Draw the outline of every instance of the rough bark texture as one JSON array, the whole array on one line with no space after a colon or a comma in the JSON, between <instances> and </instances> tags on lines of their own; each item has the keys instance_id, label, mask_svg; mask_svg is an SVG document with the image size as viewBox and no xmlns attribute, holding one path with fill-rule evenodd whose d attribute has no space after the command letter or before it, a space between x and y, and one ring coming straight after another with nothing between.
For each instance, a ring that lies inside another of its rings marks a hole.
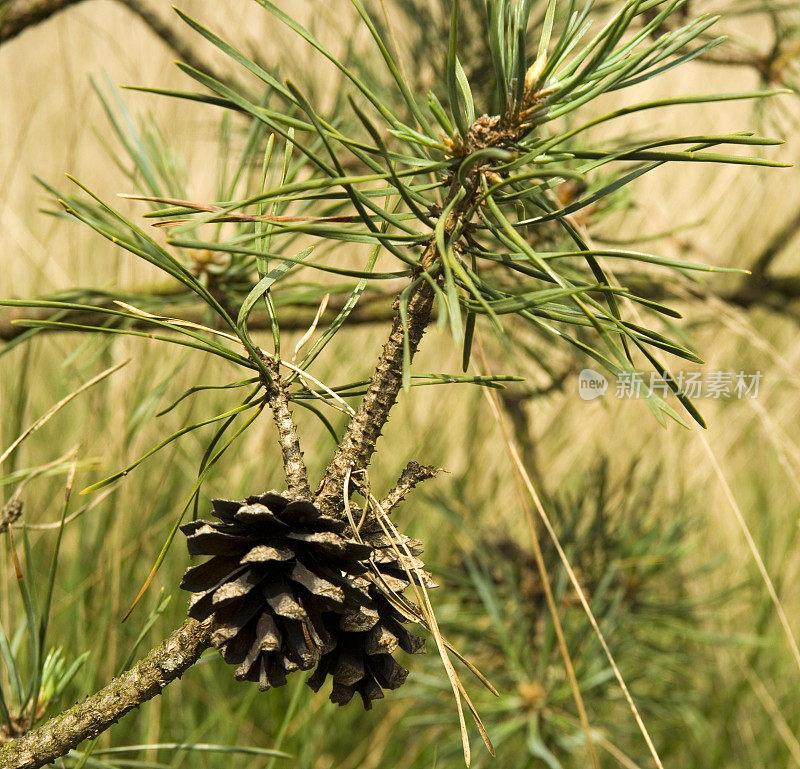
<instances>
[{"instance_id":1,"label":"rough bark texture","mask_svg":"<svg viewBox=\"0 0 800 769\"><path fill-rule=\"evenodd\" d=\"M402 472L394 488L386 497L382 503L384 512L389 513L402 502L405 497L409 493L420 483L434 477L440 470L438 467L422 465L412 460Z\"/></svg>"},{"instance_id":2,"label":"rough bark texture","mask_svg":"<svg viewBox=\"0 0 800 769\"><path fill-rule=\"evenodd\" d=\"M404 348L404 330L398 299L395 303L391 330L366 392L333 456L315 496L315 503L325 514L342 517L344 509L344 478L349 470L354 473L367 468L390 412L396 402L402 383ZM435 293L428 280L421 280L409 297L406 310L406 329L410 359L413 359L431 317ZM452 207L444 224L445 235L449 237L468 215L478 185L475 174L459 204ZM420 259L420 272L430 270L438 258L438 249L432 237ZM446 206L462 191L459 180L452 178Z\"/></svg>"},{"instance_id":3,"label":"rough bark texture","mask_svg":"<svg viewBox=\"0 0 800 769\"><path fill-rule=\"evenodd\" d=\"M282 382L279 365L276 360L263 357L264 362L272 377L272 381L265 384L268 402L279 433L279 441L282 451L284 471L290 496L296 499L311 500L312 496L308 481L306 468L295 424L288 406L288 398Z\"/></svg>"},{"instance_id":4,"label":"rough bark texture","mask_svg":"<svg viewBox=\"0 0 800 769\"><path fill-rule=\"evenodd\" d=\"M370 382L368 389L349 425L346 433L336 450L317 493L316 504L326 514L341 515L343 508L344 478L348 469L355 471L366 468L375 449L376 443L388 419L389 413L396 401L402 384L404 345L404 331L398 306L396 307L390 333ZM409 298L407 310L409 352L412 360L431 317L434 296L433 288L425 281L421 281Z\"/></svg>"},{"instance_id":5,"label":"rough bark texture","mask_svg":"<svg viewBox=\"0 0 800 769\"><path fill-rule=\"evenodd\" d=\"M130 670L115 679L103 689L47 722L41 727L0 748L0 766L4 769L36 769L52 762L86 740L98 736L132 709L160 694L167 685L178 678L197 661L204 650L210 646L210 624L189 620Z\"/></svg>"}]
</instances>

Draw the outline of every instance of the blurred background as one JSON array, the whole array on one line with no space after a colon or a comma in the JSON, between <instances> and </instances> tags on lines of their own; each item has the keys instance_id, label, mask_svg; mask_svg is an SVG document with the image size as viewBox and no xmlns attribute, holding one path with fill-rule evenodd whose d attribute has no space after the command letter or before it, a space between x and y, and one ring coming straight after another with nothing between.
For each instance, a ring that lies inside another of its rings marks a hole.
<instances>
[{"instance_id":1,"label":"blurred background","mask_svg":"<svg viewBox=\"0 0 800 769\"><path fill-rule=\"evenodd\" d=\"M642 177L586 223L594 239L709 264L755 270L754 276L712 274L690 281L659 272L650 288L684 313L671 330L706 361L694 371L759 374L757 397L702 397L696 402L709 427L660 426L640 399L618 397L613 377L603 397L580 398L580 371L588 366L569 351L532 343L529 357L502 350L487 333L482 342L492 371L526 377L500 393L497 403L666 767L800 767L800 661L786 633L800 634L800 411L798 404L800 349L800 171L676 163ZM171 47L129 2L86 0L0 44L0 297L45 296L83 286L128 293L170 293L162 275L78 224L53 215L55 199L37 180L74 195L67 172L135 219L146 209L115 195L136 191L131 150L157 154L191 200L216 200L222 176L246 142L246 125L208 106L117 88L126 85L187 88L187 77L173 65L183 44L215 72L243 74L172 14L168 2L149 0L149 11L175 38ZM492 760L473 733L473 767L589 767L585 739L555 639L506 440L482 389L455 384L405 392L385 432L371 482L384 491L412 458L447 470L418 490L395 516L400 529L426 543L426 565L442 586L432 596L443 632L499 689L496 699L464 670L463 676L499 754ZM217 362L134 337L46 333L24 343L12 321L31 311L0 307L0 450L62 398L112 364L130 360L124 368L77 398L22 444L3 466L2 491L7 502L23 483L15 549L23 556L20 523L28 526L30 579L47 582L72 453L78 447L76 491L132 463L166 435L234 405L224 390L212 390L162 416L156 415L196 382L228 382L229 372ZM463 765L457 715L446 675L429 640L429 655L406 660L410 682L366 714L355 706L339 709L293 677L286 688L260 695L254 686L236 683L215 653L100 739L86 765L204 767L453 767ZM184 619L185 598L176 587L189 558L178 541L129 620L121 623L196 480L211 430L192 432L103 492L73 498L58 560L47 646L60 651L52 661L54 682L71 674L43 705L53 714L104 685L130 657L155 645ZM659 133L754 131L788 140L767 156L788 163L798 163L800 14L794 4L691 2L689 13L722 12L716 31L731 35L712 60L691 62L643 85L629 99L789 86L796 91L770 99L661 110ZM551 542L541 530L542 548L602 766L652 766L647 747ZM182 0L180 8L244 50L331 101L342 83L321 58L311 55L256 3ZM263 418L213 470L201 493L235 498L280 485L282 473L271 420ZM428 49L430 64L418 64L420 88L434 85L445 54L448 2L397 0L389 4L403 50ZM316 376L349 382L368 375L385 336L385 315L354 324L320 360ZM0 619L4 633L0 686L13 693L11 657L25 670L25 614L7 536L0 564ZM282 4L334 49L358 51L362 35L354 8L340 0L323 4L303 1ZM442 329L424 339L414 371L460 371L460 355ZM324 467L334 444L311 415L298 414L313 479ZM626 131L652 130L652 114L626 119ZM756 548L775 587L773 597L752 554ZM478 31L463 38L481 61ZM477 3L464 3L466 24L481 13ZM280 749L292 758L268 757L256 749ZM285 333L287 350L304 331ZM76 752L63 765L84 761Z\"/></svg>"}]
</instances>

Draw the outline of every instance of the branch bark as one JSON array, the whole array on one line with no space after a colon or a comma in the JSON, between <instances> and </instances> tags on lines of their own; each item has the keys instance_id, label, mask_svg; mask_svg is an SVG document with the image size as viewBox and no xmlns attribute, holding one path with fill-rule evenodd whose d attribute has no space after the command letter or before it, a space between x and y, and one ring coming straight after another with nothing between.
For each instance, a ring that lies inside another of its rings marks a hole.
<instances>
[{"instance_id":1,"label":"branch bark","mask_svg":"<svg viewBox=\"0 0 800 769\"><path fill-rule=\"evenodd\" d=\"M388 514L404 500L404 499L418 484L434 477L441 469L434 466L429 466L423 465L411 460L401 474L394 488L387 494L382 503L383 510Z\"/></svg>"},{"instance_id":2,"label":"branch bark","mask_svg":"<svg viewBox=\"0 0 800 769\"><path fill-rule=\"evenodd\" d=\"M329 515L342 517L344 509L344 495L350 491L344 489L344 480L349 470L353 475L367 468L377 443L402 386L403 364L406 343L412 362L430 320L435 296L433 287L427 280L421 279L407 301L405 324L401 315L399 297L394 304L394 316L390 333L370 382L368 389L335 452L315 496L315 503L320 510ZM477 171L473 169L469 186L462 189L464 194L458 204L452 207L444 224L444 231L447 238L469 218L479 184ZM430 270L438 258L438 251L435 240L432 236L420 258L418 276ZM462 190L460 182L453 178L444 210Z\"/></svg>"},{"instance_id":3,"label":"branch bark","mask_svg":"<svg viewBox=\"0 0 800 769\"><path fill-rule=\"evenodd\" d=\"M211 623L199 623L194 620L189 620L131 669L113 680L103 689L50 720L41 727L22 736L0 748L0 765L5 769L36 769L52 762L84 741L98 736L134 708L160 694L167 685L178 678L199 659L203 651L210 646Z\"/></svg>"},{"instance_id":4,"label":"branch bark","mask_svg":"<svg viewBox=\"0 0 800 769\"><path fill-rule=\"evenodd\" d=\"M12 342L31 330L29 326L21 325L22 321L56 321L86 327L95 327L99 332L106 328L118 328L122 326L138 329L151 329L155 326L145 318L129 321L119 317L92 311L65 312L48 308L0 307L0 341ZM357 306L348 317L348 325L364 325L389 322L394 316L392 305L392 296L382 293L365 292ZM165 317L173 317L200 324L208 323L207 311L204 305L166 304L153 306L152 299L158 299L160 295L144 296L140 301L137 297L126 295L123 290L120 297L133 305ZM317 305L298 306L285 309L281 316L281 331L299 331L308 329L317 314ZM346 297L332 297L318 322L330 323L344 305ZM259 316L254 314L248 322L249 330L265 330L269 328L269 321L266 315ZM37 327L37 333L67 332L80 329L52 327ZM118 309L111 299L97 306L101 309Z\"/></svg>"},{"instance_id":5,"label":"branch bark","mask_svg":"<svg viewBox=\"0 0 800 769\"><path fill-rule=\"evenodd\" d=\"M61 11L79 3L84 0L10 0L0 12L0 45L16 37L27 29L47 20ZM216 79L224 82L225 78L194 53L193 48L185 41L172 24L165 21L145 3L140 0L117 0L145 23L155 35L161 39L182 61L194 68L206 72Z\"/></svg>"},{"instance_id":6,"label":"branch bark","mask_svg":"<svg viewBox=\"0 0 800 769\"><path fill-rule=\"evenodd\" d=\"M369 387L338 446L317 492L316 504L322 512L331 515L341 515L343 508L344 479L348 469L355 472L366 468L375 450L376 444L401 389L404 351L404 329L399 309L399 303L396 303L391 330L370 382ZM407 307L408 350L412 361L431 317L434 295L432 288L424 279L411 294Z\"/></svg>"},{"instance_id":7,"label":"branch bark","mask_svg":"<svg viewBox=\"0 0 800 769\"><path fill-rule=\"evenodd\" d=\"M78 3L83 0L12 0L0 14L0 44L16 37L26 29L44 21L60 11Z\"/></svg>"},{"instance_id":8,"label":"branch bark","mask_svg":"<svg viewBox=\"0 0 800 769\"><path fill-rule=\"evenodd\" d=\"M288 398L281 376L279 362L274 358L268 358L259 352L272 378L270 382L264 382L268 402L279 433L279 441L282 451L284 471L290 495L297 499L310 501L312 496L307 477L307 470L303 457L296 426L290 412Z\"/></svg>"}]
</instances>

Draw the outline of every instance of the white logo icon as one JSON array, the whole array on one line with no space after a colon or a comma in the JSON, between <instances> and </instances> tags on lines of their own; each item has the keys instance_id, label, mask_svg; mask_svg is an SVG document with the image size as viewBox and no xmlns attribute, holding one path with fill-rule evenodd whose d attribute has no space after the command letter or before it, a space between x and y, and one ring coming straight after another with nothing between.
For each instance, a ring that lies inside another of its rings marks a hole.
<instances>
[{"instance_id":1,"label":"white logo icon","mask_svg":"<svg viewBox=\"0 0 800 769\"><path fill-rule=\"evenodd\" d=\"M579 373L578 380L578 390L580 398L586 401L592 400L602 396L606 393L608 386L608 381L605 376L590 369L584 369Z\"/></svg>"}]
</instances>

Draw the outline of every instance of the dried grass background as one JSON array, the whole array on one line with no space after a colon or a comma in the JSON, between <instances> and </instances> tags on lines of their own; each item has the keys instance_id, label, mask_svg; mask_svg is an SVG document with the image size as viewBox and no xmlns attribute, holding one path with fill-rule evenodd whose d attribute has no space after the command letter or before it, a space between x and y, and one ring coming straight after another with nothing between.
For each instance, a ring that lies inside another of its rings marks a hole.
<instances>
[{"instance_id":1,"label":"dried grass background","mask_svg":"<svg viewBox=\"0 0 800 769\"><path fill-rule=\"evenodd\" d=\"M660 428L640 402L608 396L588 403L579 399L574 373L560 390L527 404L538 475L550 493L574 491L601 457L608 457L611 478L621 478L633 461L653 484L641 496L644 516L690 521L689 571L719 557L719 567L688 585L697 600L737 586L735 598L705 612L700 633L719 638L710 657L728 682L744 688L735 713L708 708L707 738L724 742L733 730L750 751L725 753L720 767L761 767L765 751L783 757L783 766L800 765L798 681L800 674L778 625L714 461L755 537L796 634L800 636L800 349L797 320L760 309L745 311L709 298L685 303L683 327L711 370L763 372L758 400L700 401L713 460L698 429ZM132 286L156 280L152 271L83 228L40 213L47 200L34 174L60 186L67 170L106 198L131 189L119 169L110 164L95 130L106 131L103 110L89 84L89 75L124 84L182 88L188 81L172 64L174 55L123 7L109 0L90 0L0 47L0 297L25 297L79 285ZM371 716L341 712L294 681L286 691L260 697L246 686L233 684L221 663L213 657L103 738L102 745L195 741L272 747L296 689L298 700L282 746L296 757L277 766L318 767L459 766L456 718L441 693L447 682L434 666L412 670L419 683L412 693L384 703ZM192 436L133 473L112 495L66 530L51 638L72 654L94 650L69 693L74 701L110 678L124 659L160 589L175 596L144 642L153 644L176 625L184 610L176 585L187 558L176 545L139 612L120 624L193 480L200 443ZM131 339L81 341L75 335L51 335L0 360L2 448L27 424L104 365L133 359L122 372L71 405L26 443L18 464L22 468L45 464L80 443L80 487L127 464L185 419L185 413L154 420L152 415L198 378L225 375L201 359L180 359L155 345ZM449 492L452 478L467 479L459 503L486 537L501 534L524 544L526 532L503 439L481 394L462 387L416 389L403 398L386 431L372 481L384 489L409 458L450 470L397 514L404 531L427 542L430 568L457 569L459 547L471 548L455 523L440 514L430 495ZM647 246L653 251L729 266L747 267L771 235L800 208L799 170L675 165L638 181L636 210L603 221L600 232L620 238L636 238L700 221L697 226ZM123 98L133 115L152 113L181 159L195 199L208 200L213 190L218 115L210 108L129 92ZM265 59L292 68L294 56L286 35L254 2L183 0L180 7L231 40L248 42ZM207 493L238 497L280 483L279 456L269 420L263 420L212 477ZM756 77L746 70L691 64L656 81L657 94L752 89ZM737 103L663 111L663 129L691 133L693 125L721 133L754 126L752 104ZM328 365L340 381L356 379L368 371L384 336L381 328L357 328ZM354 12L341 0L322 5L302 0L291 7L330 42L355 25ZM56 519L64 473L33 481L24 494L26 520L34 524ZM265 758L150 751L142 755L170 766L264 767ZM798 99L786 96L777 124L763 130L789 139L774 157L798 163ZM417 371L457 370L459 361L443 331L424 340ZM0 568L0 620L15 629L21 611L5 543ZM332 445L317 427L301 417L312 471L321 471ZM774 265L781 273L800 274L797 236ZM444 587L436 598L447 621L459 613ZM490 732L502 732L507 714L494 717L488 700L485 719ZM762 643L770 661L748 669L750 652ZM739 278L712 275L708 283L720 292ZM199 40L200 52L221 68L229 65ZM514 373L507 358L489 353L499 371ZM675 766L713 766L701 755ZM48 533L33 533L33 542L47 552ZM708 657L692 673L700 689ZM749 27L743 31L757 40L766 31ZM661 718L658 712L643 715L649 727ZM512 767L501 751L493 766ZM586 766L579 751L570 766ZM479 490L492 491L490 505ZM169 3L157 3L166 18Z\"/></svg>"}]
</instances>

